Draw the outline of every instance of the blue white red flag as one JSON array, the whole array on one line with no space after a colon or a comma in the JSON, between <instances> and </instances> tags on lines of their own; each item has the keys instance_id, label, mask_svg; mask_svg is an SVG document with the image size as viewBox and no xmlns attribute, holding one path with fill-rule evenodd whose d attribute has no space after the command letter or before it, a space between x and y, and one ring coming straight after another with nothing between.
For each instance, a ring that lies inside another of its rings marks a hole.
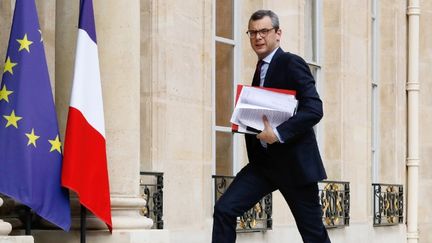
<instances>
[{"instance_id":1,"label":"blue white red flag","mask_svg":"<svg viewBox=\"0 0 432 243\"><path fill-rule=\"evenodd\" d=\"M77 47L76 52L75 66L73 84L66 131L65 142L64 160L62 174L62 185L76 192L81 203L96 216L106 223L111 232L112 228L110 195L106 153L105 131L103 105L97 45L93 8L93 4L91 0L81 0Z\"/></svg>"}]
</instances>

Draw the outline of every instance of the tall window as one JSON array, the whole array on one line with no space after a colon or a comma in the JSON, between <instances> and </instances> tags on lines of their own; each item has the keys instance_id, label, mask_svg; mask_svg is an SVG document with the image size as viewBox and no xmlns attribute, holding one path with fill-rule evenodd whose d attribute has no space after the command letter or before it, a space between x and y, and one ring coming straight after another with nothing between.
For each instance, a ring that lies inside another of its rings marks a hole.
<instances>
[{"instance_id":1,"label":"tall window","mask_svg":"<svg viewBox=\"0 0 432 243\"><path fill-rule=\"evenodd\" d=\"M380 159L379 156L379 90L379 57L378 52L379 48L379 27L378 8L379 0L372 0L371 19L371 85L371 139L372 171L372 182L377 183L379 182Z\"/></svg>"},{"instance_id":2,"label":"tall window","mask_svg":"<svg viewBox=\"0 0 432 243\"><path fill-rule=\"evenodd\" d=\"M321 0L305 0L304 15L304 32L305 50L304 57L308 64L312 74L314 77L318 91L320 91L320 73L321 69L320 52L320 42L321 19ZM318 138L318 142L320 142L320 131L319 126L314 128Z\"/></svg>"},{"instance_id":3,"label":"tall window","mask_svg":"<svg viewBox=\"0 0 432 243\"><path fill-rule=\"evenodd\" d=\"M236 169L235 152L236 136L231 133L231 128L230 119L234 106L234 93L237 74L236 70L238 42L236 38L238 34L235 28L236 21L235 14L236 5L238 1L232 0L214 0L214 32L214 54L213 77L214 89L215 93L213 93L215 109L214 122L215 142L215 173L218 175L233 175Z\"/></svg>"}]
</instances>

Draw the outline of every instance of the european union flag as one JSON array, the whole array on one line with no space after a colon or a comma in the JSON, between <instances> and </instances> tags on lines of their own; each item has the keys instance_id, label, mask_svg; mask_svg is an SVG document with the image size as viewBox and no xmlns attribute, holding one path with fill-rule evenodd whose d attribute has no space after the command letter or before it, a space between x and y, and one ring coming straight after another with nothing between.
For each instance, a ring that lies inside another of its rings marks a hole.
<instances>
[{"instance_id":1,"label":"european union flag","mask_svg":"<svg viewBox=\"0 0 432 243\"><path fill-rule=\"evenodd\" d=\"M35 212L42 217L65 230L69 230L71 221L68 191L61 187L61 170L62 162L61 145L55 108L52 94L41 32L34 0L16 0L15 8L9 43L0 90L0 193L7 195L28 206Z\"/></svg>"}]
</instances>

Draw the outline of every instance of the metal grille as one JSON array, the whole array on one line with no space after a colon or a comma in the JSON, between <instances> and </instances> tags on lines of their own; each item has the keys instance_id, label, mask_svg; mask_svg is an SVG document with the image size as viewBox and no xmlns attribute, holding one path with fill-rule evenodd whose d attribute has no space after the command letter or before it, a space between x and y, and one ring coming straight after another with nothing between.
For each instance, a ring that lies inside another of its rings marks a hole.
<instances>
[{"instance_id":1,"label":"metal grille","mask_svg":"<svg viewBox=\"0 0 432 243\"><path fill-rule=\"evenodd\" d=\"M350 213L350 193L349 182L333 181L324 181L319 183L319 194L320 202L322 206L323 216L323 222L326 228L341 227L348 226L350 218L349 211Z\"/></svg>"},{"instance_id":2,"label":"metal grille","mask_svg":"<svg viewBox=\"0 0 432 243\"><path fill-rule=\"evenodd\" d=\"M240 217L238 217L237 222L237 232L249 232L264 231L268 230L272 228L272 194L268 194L259 201L256 205L246 212ZM217 176L213 176L215 189L215 202L222 196L227 189L234 178L234 176Z\"/></svg>"},{"instance_id":3,"label":"metal grille","mask_svg":"<svg viewBox=\"0 0 432 243\"><path fill-rule=\"evenodd\" d=\"M147 201L146 206L141 210L141 214L152 219L154 223L152 229L163 229L163 173L157 172L140 172L140 186L141 196Z\"/></svg>"},{"instance_id":4,"label":"metal grille","mask_svg":"<svg viewBox=\"0 0 432 243\"><path fill-rule=\"evenodd\" d=\"M403 223L403 186L395 184L383 184L376 183L372 184L374 193L374 226L379 226L394 225L398 224Z\"/></svg>"}]
</instances>

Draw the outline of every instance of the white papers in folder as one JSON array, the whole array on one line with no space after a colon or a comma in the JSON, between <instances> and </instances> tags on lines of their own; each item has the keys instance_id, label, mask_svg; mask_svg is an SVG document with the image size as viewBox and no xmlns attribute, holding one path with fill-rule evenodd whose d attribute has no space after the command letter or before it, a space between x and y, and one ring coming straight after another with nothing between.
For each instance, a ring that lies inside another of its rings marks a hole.
<instances>
[{"instance_id":1,"label":"white papers in folder","mask_svg":"<svg viewBox=\"0 0 432 243\"><path fill-rule=\"evenodd\" d=\"M294 113L298 103L294 95L272 91L255 87L251 87L243 86L242 90L237 101L234 111L231 118L231 123L237 124L240 127L251 127L258 130L264 130L263 116L265 115L268 118L270 125L274 128L290 118Z\"/></svg>"}]
</instances>

